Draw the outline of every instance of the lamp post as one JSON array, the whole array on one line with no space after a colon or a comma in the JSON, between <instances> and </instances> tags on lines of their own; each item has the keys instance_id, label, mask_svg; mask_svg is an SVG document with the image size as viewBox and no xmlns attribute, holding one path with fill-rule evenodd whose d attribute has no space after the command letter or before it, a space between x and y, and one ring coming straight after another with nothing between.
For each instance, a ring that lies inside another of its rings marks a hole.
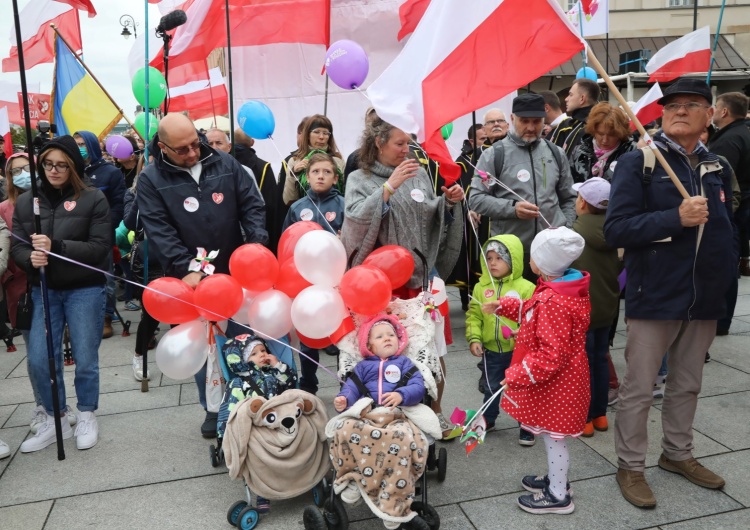
<instances>
[{"instance_id":1,"label":"lamp post","mask_svg":"<svg viewBox=\"0 0 750 530\"><path fill-rule=\"evenodd\" d=\"M123 29L120 35L127 39L132 35L137 39L136 23L134 19L131 15L125 14L120 17L120 23ZM132 34L129 28L133 27L132 28Z\"/></svg>"}]
</instances>

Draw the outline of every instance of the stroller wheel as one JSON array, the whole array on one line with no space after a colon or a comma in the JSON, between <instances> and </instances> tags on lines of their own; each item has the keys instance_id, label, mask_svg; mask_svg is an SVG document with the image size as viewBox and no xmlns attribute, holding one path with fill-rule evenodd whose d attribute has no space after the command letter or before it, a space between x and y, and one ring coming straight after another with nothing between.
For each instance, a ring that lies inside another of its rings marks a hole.
<instances>
[{"instance_id":1,"label":"stroller wheel","mask_svg":"<svg viewBox=\"0 0 750 530\"><path fill-rule=\"evenodd\" d=\"M438 453L437 464L438 473L437 474L437 478L438 482L442 482L445 480L447 473L447 451L445 448L441 448Z\"/></svg>"},{"instance_id":2,"label":"stroller wheel","mask_svg":"<svg viewBox=\"0 0 750 530\"><path fill-rule=\"evenodd\" d=\"M247 507L247 502L243 500L234 503L229 509L227 513L227 520L229 524L236 527L238 522L240 513Z\"/></svg>"},{"instance_id":3,"label":"stroller wheel","mask_svg":"<svg viewBox=\"0 0 750 530\"><path fill-rule=\"evenodd\" d=\"M430 530L439 530L440 526L440 518L435 508L428 504L416 501L411 504L411 510L417 513L419 518L421 518L428 526Z\"/></svg>"},{"instance_id":4,"label":"stroller wheel","mask_svg":"<svg viewBox=\"0 0 750 530\"><path fill-rule=\"evenodd\" d=\"M405 530L431 530L431 528L427 522L418 515L410 521L401 525L401 528Z\"/></svg>"},{"instance_id":5,"label":"stroller wheel","mask_svg":"<svg viewBox=\"0 0 750 530\"><path fill-rule=\"evenodd\" d=\"M257 510L250 506L246 506L240 513L236 525L237 528L241 530L252 530L257 524L259 519L259 515Z\"/></svg>"},{"instance_id":6,"label":"stroller wheel","mask_svg":"<svg viewBox=\"0 0 750 530\"><path fill-rule=\"evenodd\" d=\"M324 508L324 516L327 524L328 530L348 530L348 515L342 502L338 497L334 497L332 503L330 497L325 501Z\"/></svg>"},{"instance_id":7,"label":"stroller wheel","mask_svg":"<svg viewBox=\"0 0 750 530\"><path fill-rule=\"evenodd\" d=\"M303 523L305 530L327 530L326 520L324 516L317 508L308 505L303 512Z\"/></svg>"},{"instance_id":8,"label":"stroller wheel","mask_svg":"<svg viewBox=\"0 0 750 530\"><path fill-rule=\"evenodd\" d=\"M325 483L324 485L325 478L323 480L314 486L312 490L313 498L315 506L319 508L323 506L326 498Z\"/></svg>"},{"instance_id":9,"label":"stroller wheel","mask_svg":"<svg viewBox=\"0 0 750 530\"><path fill-rule=\"evenodd\" d=\"M216 445L211 444L209 448L211 466L215 468L218 467L219 463L218 452L215 446Z\"/></svg>"}]
</instances>

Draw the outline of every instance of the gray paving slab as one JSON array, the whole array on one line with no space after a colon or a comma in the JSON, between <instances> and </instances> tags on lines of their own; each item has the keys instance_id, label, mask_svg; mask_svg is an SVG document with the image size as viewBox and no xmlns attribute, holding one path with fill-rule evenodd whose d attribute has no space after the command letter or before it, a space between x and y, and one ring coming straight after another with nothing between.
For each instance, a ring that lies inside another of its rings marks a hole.
<instances>
[{"instance_id":1,"label":"gray paving slab","mask_svg":"<svg viewBox=\"0 0 750 530\"><path fill-rule=\"evenodd\" d=\"M437 506L436 509L440 518L440 528L455 530L472 530L475 528L458 505L450 505L448 506ZM349 530L371 530L375 529L379 530L384 528L382 522L378 519L372 517L354 522L349 525Z\"/></svg>"},{"instance_id":2,"label":"gray paving slab","mask_svg":"<svg viewBox=\"0 0 750 530\"><path fill-rule=\"evenodd\" d=\"M701 463L725 479L726 484L723 491L728 495L746 507L750 507L750 473L748 473L750 458L750 450L745 450L736 452L702 458Z\"/></svg>"},{"instance_id":3,"label":"gray paving slab","mask_svg":"<svg viewBox=\"0 0 750 530\"><path fill-rule=\"evenodd\" d=\"M25 351L20 351L26 348L18 348L18 351L10 353L4 352L1 353L2 357L2 361L0 364L0 379L3 379L7 377L20 365L26 366L25 357Z\"/></svg>"},{"instance_id":4,"label":"gray paving slab","mask_svg":"<svg viewBox=\"0 0 750 530\"><path fill-rule=\"evenodd\" d=\"M738 317L750 315L750 295L745 294L738 297L734 315ZM744 284L748 282L747 278L740 282Z\"/></svg>"},{"instance_id":5,"label":"gray paving slab","mask_svg":"<svg viewBox=\"0 0 750 530\"><path fill-rule=\"evenodd\" d=\"M5 378L0 381L0 406L15 404L33 401L33 395L28 378Z\"/></svg>"},{"instance_id":6,"label":"gray paving slab","mask_svg":"<svg viewBox=\"0 0 750 530\"><path fill-rule=\"evenodd\" d=\"M731 335L721 337L716 337L712 346L711 351L712 359L718 362L750 374L750 338L746 335Z\"/></svg>"},{"instance_id":7,"label":"gray paving slab","mask_svg":"<svg viewBox=\"0 0 750 530\"><path fill-rule=\"evenodd\" d=\"M8 485L3 479L4 473L8 467L19 454L18 450L21 444L28 434L28 427L24 428L10 428L0 429L0 438L9 446L11 453L7 458L0 460L0 492Z\"/></svg>"},{"instance_id":8,"label":"gray paving slab","mask_svg":"<svg viewBox=\"0 0 750 530\"><path fill-rule=\"evenodd\" d=\"M719 362L711 362L704 365L702 385L700 396L701 398L710 396L750 390L750 373L739 370L720 361L723 359L723 352L719 346L712 348L711 355L713 360L714 358ZM750 346L747 351L750 353Z\"/></svg>"},{"instance_id":9,"label":"gray paving slab","mask_svg":"<svg viewBox=\"0 0 750 530\"><path fill-rule=\"evenodd\" d=\"M694 429L720 440L722 444L734 450L750 448L750 392L742 392L733 394L706 398L701 398L694 422Z\"/></svg>"},{"instance_id":10,"label":"gray paving slab","mask_svg":"<svg viewBox=\"0 0 750 530\"><path fill-rule=\"evenodd\" d=\"M32 503L0 508L0 528L7 529L41 530L43 529L53 503L52 501L44 501L46 502Z\"/></svg>"},{"instance_id":11,"label":"gray paving slab","mask_svg":"<svg viewBox=\"0 0 750 530\"><path fill-rule=\"evenodd\" d=\"M582 528L646 528L683 520L739 509L741 505L722 492L705 489L690 483L683 478L656 468L647 470L646 477L653 489L657 500L657 507L653 510L638 509L625 501L613 476L573 482L575 510L571 515L535 515L524 512L517 506L518 493L495 497L489 503L487 499L463 503L461 507L478 530L493 530L498 528L499 521L506 528L549 528L578 530Z\"/></svg>"},{"instance_id":12,"label":"gray paving slab","mask_svg":"<svg viewBox=\"0 0 750 530\"><path fill-rule=\"evenodd\" d=\"M750 509L743 509L716 515L712 515L681 522L661 526L661 530L703 530L707 528L714 530L747 530L750 526Z\"/></svg>"},{"instance_id":13,"label":"gray paving slab","mask_svg":"<svg viewBox=\"0 0 750 530\"><path fill-rule=\"evenodd\" d=\"M16 409L18 405L5 405L0 407L0 428L5 427L12 426L10 425L6 425L7 421L11 416Z\"/></svg>"}]
</instances>

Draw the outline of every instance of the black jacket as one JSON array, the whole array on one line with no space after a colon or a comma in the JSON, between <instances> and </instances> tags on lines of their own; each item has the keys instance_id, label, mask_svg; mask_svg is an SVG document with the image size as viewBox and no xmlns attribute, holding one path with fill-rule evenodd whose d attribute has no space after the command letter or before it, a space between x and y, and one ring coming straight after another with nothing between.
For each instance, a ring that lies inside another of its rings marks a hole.
<instances>
[{"instance_id":1,"label":"black jacket","mask_svg":"<svg viewBox=\"0 0 750 530\"><path fill-rule=\"evenodd\" d=\"M592 169L597 160L594 149L592 136L586 134L578 144L571 152L569 156L571 175L575 183L580 183L593 178ZM606 180L611 181L614 170L616 166L615 162L625 153L629 152L637 148L636 142L629 140L620 143L620 144L614 152L608 157L603 169L605 169L600 176Z\"/></svg>"},{"instance_id":2,"label":"black jacket","mask_svg":"<svg viewBox=\"0 0 750 530\"><path fill-rule=\"evenodd\" d=\"M85 167L85 172L92 184L103 192L108 201L110 208L113 233L123 218L125 182L122 172L116 167L103 158L98 138L92 133L88 131L79 131L75 133L79 135L85 140L89 157L89 165Z\"/></svg>"},{"instance_id":3,"label":"black jacket","mask_svg":"<svg viewBox=\"0 0 750 530\"><path fill-rule=\"evenodd\" d=\"M185 169L173 165L157 145L158 134L152 139L149 149L155 161L144 169L138 179L136 202L151 248L157 247L166 276L181 278L188 274L190 261L196 257L198 246L208 251L219 250L219 255L212 263L218 273L229 273L228 263L232 252L244 243L240 227L244 229L248 243L268 244L268 235L265 228L265 207L257 188L238 161L229 155L202 144L200 155L202 169L198 184Z\"/></svg>"},{"instance_id":4,"label":"black jacket","mask_svg":"<svg viewBox=\"0 0 750 530\"><path fill-rule=\"evenodd\" d=\"M709 145L710 151L727 159L734 171L741 191L741 199L745 200L750 198L750 130L745 125L745 119L739 119L724 127L715 133Z\"/></svg>"},{"instance_id":5,"label":"black jacket","mask_svg":"<svg viewBox=\"0 0 750 530\"><path fill-rule=\"evenodd\" d=\"M93 187L85 188L76 199L72 187L57 190L51 187L43 180L39 188L39 200L42 232L52 240L51 252L105 271L109 269L109 261L112 255L112 230L109 204L103 192ZM11 247L11 256L17 265L26 271L32 284L39 285L38 269L31 266L30 255L33 249L30 244L31 234L36 233L31 194L29 190L18 197L13 218L13 232L16 236ZM45 268L48 286L53 289L65 290L105 284L105 275L85 267L50 256L49 265ZM85 178L84 183L90 186L90 182Z\"/></svg>"},{"instance_id":6,"label":"black jacket","mask_svg":"<svg viewBox=\"0 0 750 530\"><path fill-rule=\"evenodd\" d=\"M589 114L593 106L578 108L570 114L569 117L562 121L552 133L549 139L558 146L561 147L569 158L573 150L581 141L585 133L586 122Z\"/></svg>"}]
</instances>

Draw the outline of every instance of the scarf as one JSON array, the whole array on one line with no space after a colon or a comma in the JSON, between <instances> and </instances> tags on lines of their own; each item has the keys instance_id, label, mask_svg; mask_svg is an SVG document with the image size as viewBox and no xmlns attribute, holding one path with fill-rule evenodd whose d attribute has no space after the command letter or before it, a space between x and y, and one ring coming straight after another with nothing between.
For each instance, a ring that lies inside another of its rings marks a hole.
<instances>
[{"instance_id":1,"label":"scarf","mask_svg":"<svg viewBox=\"0 0 750 530\"><path fill-rule=\"evenodd\" d=\"M592 175L600 177L603 173L608 159L611 154L619 147L620 143L608 150L599 147L595 139L593 141L594 153L597 159L596 163L592 166Z\"/></svg>"}]
</instances>

